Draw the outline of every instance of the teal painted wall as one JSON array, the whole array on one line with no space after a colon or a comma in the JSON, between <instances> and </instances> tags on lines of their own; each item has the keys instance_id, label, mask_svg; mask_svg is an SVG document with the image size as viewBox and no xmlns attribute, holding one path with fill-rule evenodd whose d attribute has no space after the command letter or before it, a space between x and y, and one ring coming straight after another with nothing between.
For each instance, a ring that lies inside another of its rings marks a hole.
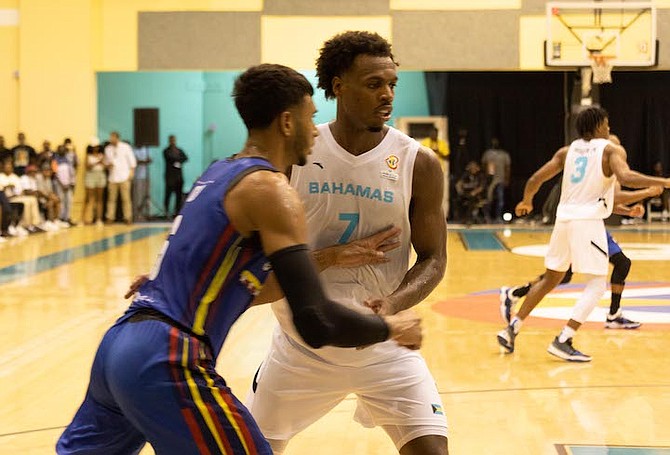
<instances>
[{"instance_id":1,"label":"teal painted wall","mask_svg":"<svg viewBox=\"0 0 670 455\"><path fill-rule=\"evenodd\" d=\"M164 195L164 162L161 151L167 144L167 135L176 134L178 144L190 157L184 168L185 192L211 161L229 156L242 148L246 138L246 130L235 109L231 94L235 78L240 74L236 71L216 72L105 72L97 74L98 106L98 136L103 142L113 130L119 131L122 137L132 143L133 139L133 108L152 107L159 109L159 134L161 146L150 150L154 161L150 166L152 200L161 208ZM423 72L401 72L394 105L394 117L429 115L428 100ZM321 123L335 119L336 110L335 101L326 101L322 90L316 89L314 100L318 111L314 122ZM315 88L317 82L315 71L303 71Z\"/></svg>"},{"instance_id":2,"label":"teal painted wall","mask_svg":"<svg viewBox=\"0 0 670 455\"><path fill-rule=\"evenodd\" d=\"M171 134L176 134L178 145L185 151L189 158L184 167L185 186L189 187L202 171L201 159L203 146L203 95L204 87L202 72L180 72L160 73L138 72L111 72L98 74L98 136L102 142L108 138L110 132L115 130L119 132L123 140L133 143L133 108L159 108L159 137L161 146L150 148L152 160L149 170L151 181L151 200L161 209L163 205L164 193L164 177L165 163L161 152L167 145L167 137Z\"/></svg>"}]
</instances>

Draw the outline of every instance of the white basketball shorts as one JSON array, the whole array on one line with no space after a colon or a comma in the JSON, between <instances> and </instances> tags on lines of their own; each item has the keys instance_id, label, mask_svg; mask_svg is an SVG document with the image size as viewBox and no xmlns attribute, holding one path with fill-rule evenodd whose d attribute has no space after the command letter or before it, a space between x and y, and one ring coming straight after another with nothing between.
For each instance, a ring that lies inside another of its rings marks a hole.
<instances>
[{"instance_id":1,"label":"white basketball shorts","mask_svg":"<svg viewBox=\"0 0 670 455\"><path fill-rule=\"evenodd\" d=\"M608 269L608 247L605 227L603 220L597 220L578 220L556 221L551 237L545 263L546 269L558 271L566 271L571 264L573 272L596 275L607 275Z\"/></svg>"},{"instance_id":2,"label":"white basketball shorts","mask_svg":"<svg viewBox=\"0 0 670 455\"><path fill-rule=\"evenodd\" d=\"M350 394L355 394L358 400L354 419L365 427L383 426L398 448L419 436L434 435L447 436L447 422L439 392L424 360L418 352L398 347L398 355L391 360L358 367L340 366L325 362L292 340L280 330L275 330L270 351L258 372L245 403L267 439L287 441L326 414Z\"/></svg>"}]
</instances>

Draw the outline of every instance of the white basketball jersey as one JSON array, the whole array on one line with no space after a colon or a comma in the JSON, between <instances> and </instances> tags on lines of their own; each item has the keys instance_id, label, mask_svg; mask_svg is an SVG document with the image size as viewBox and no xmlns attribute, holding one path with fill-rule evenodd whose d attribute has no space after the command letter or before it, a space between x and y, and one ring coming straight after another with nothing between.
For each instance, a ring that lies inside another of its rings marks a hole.
<instances>
[{"instance_id":1,"label":"white basketball jersey","mask_svg":"<svg viewBox=\"0 0 670 455\"><path fill-rule=\"evenodd\" d=\"M610 142L606 139L593 139L589 141L578 139L571 143L565 161L560 200L557 210L556 220L596 219L603 219L608 217L612 214L615 183L615 176L606 177L602 170L602 162L604 149Z\"/></svg>"},{"instance_id":2,"label":"white basketball jersey","mask_svg":"<svg viewBox=\"0 0 670 455\"><path fill-rule=\"evenodd\" d=\"M401 247L387 253L388 263L351 268L329 268L320 274L328 296L338 302L364 313L372 312L362 305L365 299L387 297L399 286L408 269L411 244L409 213L414 165L419 143L394 128L389 128L383 140L374 148L358 156L351 155L335 141L328 124L318 125L319 135L306 165L292 168L291 184L298 192L305 207L310 247L315 250L360 239L381 231L393 225L402 228L400 236ZM368 359L390 355L397 344L391 341L360 350L327 347L312 351L300 337L292 323L290 310L286 300L273 303L273 309L282 329L294 340L317 356L332 363L352 365L365 363Z\"/></svg>"}]
</instances>

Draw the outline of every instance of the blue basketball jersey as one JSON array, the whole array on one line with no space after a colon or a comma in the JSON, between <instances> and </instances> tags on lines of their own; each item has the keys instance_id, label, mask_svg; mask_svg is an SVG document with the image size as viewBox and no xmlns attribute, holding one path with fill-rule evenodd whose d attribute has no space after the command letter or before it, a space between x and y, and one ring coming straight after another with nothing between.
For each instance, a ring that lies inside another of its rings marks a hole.
<instances>
[{"instance_id":1,"label":"blue basketball jersey","mask_svg":"<svg viewBox=\"0 0 670 455\"><path fill-rule=\"evenodd\" d=\"M209 340L215 359L232 325L249 306L253 299L259 292L271 269L263 250L257 233L248 238L242 237L230 223L223 204L227 191L249 173L259 170L277 171L267 160L260 158L241 158L218 161L211 165L193 186L178 217L174 221L173 225L148 281L140 287L135 299L121 321L126 319L140 308L148 308L156 310L179 323L194 333Z\"/></svg>"}]
</instances>

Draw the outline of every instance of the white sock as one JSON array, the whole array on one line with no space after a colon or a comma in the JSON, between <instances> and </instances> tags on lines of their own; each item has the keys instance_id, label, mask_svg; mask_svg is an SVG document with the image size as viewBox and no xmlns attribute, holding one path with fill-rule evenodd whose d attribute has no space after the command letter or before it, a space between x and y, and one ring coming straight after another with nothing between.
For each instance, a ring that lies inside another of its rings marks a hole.
<instances>
[{"instance_id":1,"label":"white sock","mask_svg":"<svg viewBox=\"0 0 670 455\"><path fill-rule=\"evenodd\" d=\"M518 334L523 323L523 321L519 318L515 316L511 321L510 324L513 328L515 334Z\"/></svg>"},{"instance_id":2,"label":"white sock","mask_svg":"<svg viewBox=\"0 0 670 455\"><path fill-rule=\"evenodd\" d=\"M572 338L576 332L575 329L570 328L569 326L565 326L561 332L557 340L561 343L565 343L567 340Z\"/></svg>"}]
</instances>

